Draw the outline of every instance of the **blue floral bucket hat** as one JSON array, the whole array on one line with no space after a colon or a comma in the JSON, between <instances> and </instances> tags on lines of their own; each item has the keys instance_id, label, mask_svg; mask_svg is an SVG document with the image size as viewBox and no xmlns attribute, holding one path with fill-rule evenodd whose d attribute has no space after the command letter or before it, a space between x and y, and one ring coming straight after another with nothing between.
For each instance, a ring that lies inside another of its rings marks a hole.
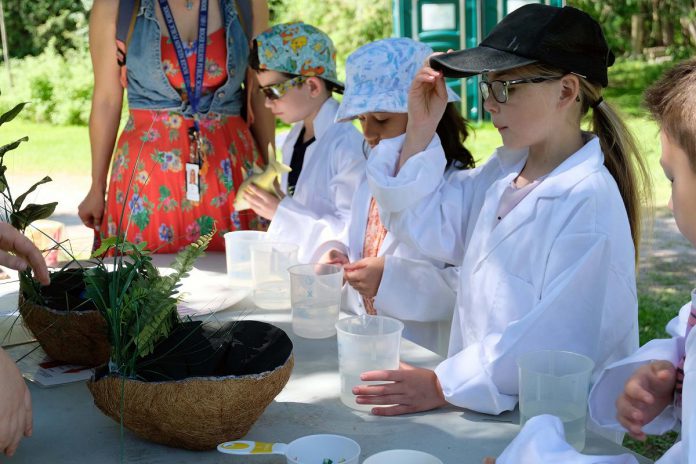
<instances>
[{"instance_id":1,"label":"blue floral bucket hat","mask_svg":"<svg viewBox=\"0 0 696 464\"><path fill-rule=\"evenodd\" d=\"M274 26L255 37L258 51L259 67L263 70L272 70L297 75L312 77L319 77L328 81L343 89L343 83L338 80L336 72L336 50L332 41L327 34L315 27L301 22L279 24Z\"/></svg>"},{"instance_id":2,"label":"blue floral bucket hat","mask_svg":"<svg viewBox=\"0 0 696 464\"><path fill-rule=\"evenodd\" d=\"M348 57L346 64L346 81L343 100L336 115L336 121L343 121L351 119L368 112L380 112L407 113L408 92L415 76L433 50L423 43L407 38L389 38L369 43L359 48ZM461 100L448 86L448 101L453 102Z\"/></svg>"}]
</instances>

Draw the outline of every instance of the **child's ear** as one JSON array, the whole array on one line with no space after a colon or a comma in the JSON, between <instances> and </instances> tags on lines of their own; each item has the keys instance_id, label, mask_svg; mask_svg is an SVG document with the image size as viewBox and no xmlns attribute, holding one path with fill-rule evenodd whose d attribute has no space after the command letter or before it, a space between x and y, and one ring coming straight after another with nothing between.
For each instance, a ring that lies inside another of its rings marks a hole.
<instances>
[{"instance_id":1,"label":"child's ear","mask_svg":"<svg viewBox=\"0 0 696 464\"><path fill-rule=\"evenodd\" d=\"M576 103L580 101L580 83L578 77L572 74L567 74L561 78L561 88L560 101L559 103L562 107Z\"/></svg>"},{"instance_id":2,"label":"child's ear","mask_svg":"<svg viewBox=\"0 0 696 464\"><path fill-rule=\"evenodd\" d=\"M311 96L316 97L320 96L323 92L325 88L325 86L323 82L320 78L316 77L309 77L305 83L308 87Z\"/></svg>"}]
</instances>

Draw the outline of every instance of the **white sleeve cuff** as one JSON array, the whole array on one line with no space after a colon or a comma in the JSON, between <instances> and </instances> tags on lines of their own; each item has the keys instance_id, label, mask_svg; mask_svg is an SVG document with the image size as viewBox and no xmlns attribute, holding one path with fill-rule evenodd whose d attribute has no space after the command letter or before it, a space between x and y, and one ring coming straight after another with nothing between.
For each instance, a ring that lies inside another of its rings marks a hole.
<instances>
[{"instance_id":1,"label":"white sleeve cuff","mask_svg":"<svg viewBox=\"0 0 696 464\"><path fill-rule=\"evenodd\" d=\"M426 149L410 158L401 168L396 176L394 175L405 136L382 140L371 154L367 164L368 181L370 188L382 211L389 213L402 211L437 189L442 180L446 164L446 159L439 138L436 134Z\"/></svg>"}]
</instances>

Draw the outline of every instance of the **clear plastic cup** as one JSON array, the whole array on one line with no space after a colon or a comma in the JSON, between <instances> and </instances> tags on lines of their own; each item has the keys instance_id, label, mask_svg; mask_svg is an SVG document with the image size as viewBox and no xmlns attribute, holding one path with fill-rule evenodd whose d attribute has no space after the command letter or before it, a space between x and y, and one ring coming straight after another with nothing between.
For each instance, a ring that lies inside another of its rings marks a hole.
<instances>
[{"instance_id":1,"label":"clear plastic cup","mask_svg":"<svg viewBox=\"0 0 696 464\"><path fill-rule=\"evenodd\" d=\"M291 291L292 327L295 334L301 337L314 339L327 338L336 334L335 325L338 319L343 279L343 271L340 266L325 264L300 264L289 268Z\"/></svg>"},{"instance_id":2,"label":"clear plastic cup","mask_svg":"<svg viewBox=\"0 0 696 464\"><path fill-rule=\"evenodd\" d=\"M360 405L355 402L355 396L352 392L352 387L363 384L376 384L384 382L367 382L360 380L360 374L367 371L378 370L396 370L399 366L399 354L401 335L404 326L401 321L383 316L360 315L339 320L336 324L337 334L339 369L341 384L341 401L351 408L363 411L369 411L375 406L371 405Z\"/></svg>"},{"instance_id":3,"label":"clear plastic cup","mask_svg":"<svg viewBox=\"0 0 696 464\"><path fill-rule=\"evenodd\" d=\"M564 425L566 441L580 452L585 445L586 418L590 376L594 367L594 362L586 356L571 352L546 350L526 353L518 357L519 375L519 406L521 427L532 417L542 414L551 414L560 418Z\"/></svg>"},{"instance_id":4,"label":"clear plastic cup","mask_svg":"<svg viewBox=\"0 0 696 464\"><path fill-rule=\"evenodd\" d=\"M290 281L288 268L297 264L298 245L280 242L263 241L251 243L252 278L253 284L253 300L256 306L263 309L283 309L290 308Z\"/></svg>"},{"instance_id":5,"label":"clear plastic cup","mask_svg":"<svg viewBox=\"0 0 696 464\"><path fill-rule=\"evenodd\" d=\"M261 231L234 231L224 234L226 259L227 276L232 286L251 289L252 287L251 262L251 244L262 241L266 239L266 233Z\"/></svg>"}]
</instances>

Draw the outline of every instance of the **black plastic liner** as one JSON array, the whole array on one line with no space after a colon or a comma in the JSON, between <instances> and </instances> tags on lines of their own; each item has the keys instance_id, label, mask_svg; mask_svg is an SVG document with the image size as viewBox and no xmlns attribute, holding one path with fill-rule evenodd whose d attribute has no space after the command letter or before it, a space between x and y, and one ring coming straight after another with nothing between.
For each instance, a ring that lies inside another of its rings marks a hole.
<instances>
[{"instance_id":1,"label":"black plastic liner","mask_svg":"<svg viewBox=\"0 0 696 464\"><path fill-rule=\"evenodd\" d=\"M285 364L293 349L292 342L283 330L271 324L250 320L243 320L226 323L221 326L195 321L182 322L172 332L168 338L157 344L154 352L136 362L137 379L149 382L179 380L193 377L215 377L253 375L271 371ZM94 375L97 380L107 373L105 369L101 369Z\"/></svg>"}]
</instances>

